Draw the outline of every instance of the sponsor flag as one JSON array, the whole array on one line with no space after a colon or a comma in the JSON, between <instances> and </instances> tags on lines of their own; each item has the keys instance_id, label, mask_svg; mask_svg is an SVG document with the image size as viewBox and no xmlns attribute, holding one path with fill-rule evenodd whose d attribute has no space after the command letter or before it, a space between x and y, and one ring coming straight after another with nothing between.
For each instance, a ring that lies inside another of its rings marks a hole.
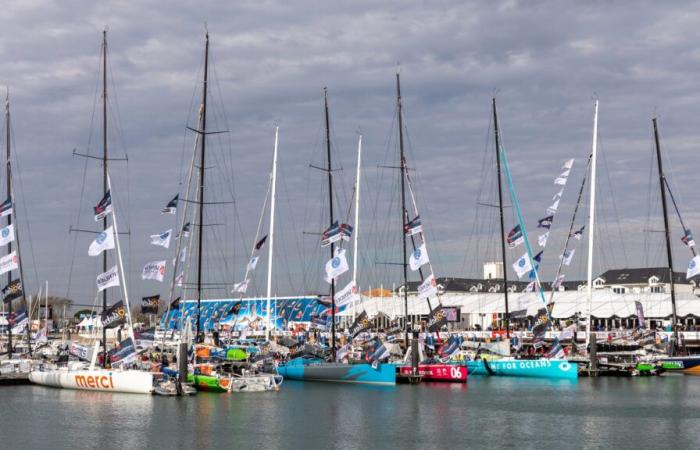
<instances>
[{"instance_id":1,"label":"sponsor flag","mask_svg":"<svg viewBox=\"0 0 700 450\"><path fill-rule=\"evenodd\" d=\"M144 314L157 314L158 312L160 300L160 295L154 295L152 296L142 297L141 306L141 312Z\"/></svg>"},{"instance_id":2,"label":"sponsor flag","mask_svg":"<svg viewBox=\"0 0 700 450\"><path fill-rule=\"evenodd\" d=\"M507 243L510 249L512 249L516 247L524 242L524 238L521 229L520 225L516 225L508 234L507 239Z\"/></svg>"},{"instance_id":3,"label":"sponsor flag","mask_svg":"<svg viewBox=\"0 0 700 450\"><path fill-rule=\"evenodd\" d=\"M360 299L360 295L357 288L355 281L351 281L341 290L335 294L335 301L336 307L341 307L351 303Z\"/></svg>"},{"instance_id":4,"label":"sponsor flag","mask_svg":"<svg viewBox=\"0 0 700 450\"><path fill-rule=\"evenodd\" d=\"M112 205L111 194L109 190L108 190L98 204L94 208L95 220L96 222L104 218L108 214L112 211Z\"/></svg>"},{"instance_id":5,"label":"sponsor flag","mask_svg":"<svg viewBox=\"0 0 700 450\"><path fill-rule=\"evenodd\" d=\"M581 240L583 234L584 228L585 230L585 225L578 230L572 233L571 236L578 240Z\"/></svg>"},{"instance_id":6,"label":"sponsor flag","mask_svg":"<svg viewBox=\"0 0 700 450\"><path fill-rule=\"evenodd\" d=\"M571 169L575 160L573 159L575 158L571 158L564 162L564 163L561 168L563 170L567 170L567 171Z\"/></svg>"},{"instance_id":7,"label":"sponsor flag","mask_svg":"<svg viewBox=\"0 0 700 450\"><path fill-rule=\"evenodd\" d=\"M46 327L42 327L37 330L38 331L34 334L33 339L35 343L44 343L48 342L47 332L46 331Z\"/></svg>"},{"instance_id":8,"label":"sponsor flag","mask_svg":"<svg viewBox=\"0 0 700 450\"><path fill-rule=\"evenodd\" d=\"M636 313L639 323L639 328L644 329L645 327L645 317L642 303L639 301L635 301Z\"/></svg>"},{"instance_id":9,"label":"sponsor flag","mask_svg":"<svg viewBox=\"0 0 700 450\"><path fill-rule=\"evenodd\" d=\"M168 202L166 206L162 209L161 213L164 214L176 214L177 206L179 198L179 194L177 194L172 200Z\"/></svg>"},{"instance_id":10,"label":"sponsor flag","mask_svg":"<svg viewBox=\"0 0 700 450\"><path fill-rule=\"evenodd\" d=\"M22 284L20 279L13 280L7 285L2 289L3 302L7 304L13 300L23 295L23 289Z\"/></svg>"},{"instance_id":11,"label":"sponsor flag","mask_svg":"<svg viewBox=\"0 0 700 450\"><path fill-rule=\"evenodd\" d=\"M458 335L452 335L448 338L448 342L440 347L439 352L442 357L449 357L455 354L459 350L461 345L463 341L462 337Z\"/></svg>"},{"instance_id":12,"label":"sponsor flag","mask_svg":"<svg viewBox=\"0 0 700 450\"><path fill-rule=\"evenodd\" d=\"M249 280L245 279L243 282L235 283L232 290L232 293L241 293L245 294L247 290Z\"/></svg>"},{"instance_id":13,"label":"sponsor flag","mask_svg":"<svg viewBox=\"0 0 700 450\"><path fill-rule=\"evenodd\" d=\"M247 271L251 271L255 270L256 267L259 259L259 256L253 256L249 261L246 269Z\"/></svg>"},{"instance_id":14,"label":"sponsor flag","mask_svg":"<svg viewBox=\"0 0 700 450\"><path fill-rule=\"evenodd\" d=\"M559 338L562 340L570 339L575 338L575 335L577 330L577 326L574 322L574 324L564 328L561 333Z\"/></svg>"},{"instance_id":15,"label":"sponsor flag","mask_svg":"<svg viewBox=\"0 0 700 450\"><path fill-rule=\"evenodd\" d=\"M558 338L555 335L553 342L553 343L548 352L547 355L548 358L562 358L566 355L564 349L560 343Z\"/></svg>"},{"instance_id":16,"label":"sponsor flag","mask_svg":"<svg viewBox=\"0 0 700 450\"><path fill-rule=\"evenodd\" d=\"M525 288L524 292L533 292L535 287L536 281L531 281Z\"/></svg>"},{"instance_id":17,"label":"sponsor flag","mask_svg":"<svg viewBox=\"0 0 700 450\"><path fill-rule=\"evenodd\" d=\"M557 211L560 200L559 198L555 200L552 205L549 206L546 211L547 214L552 215L556 213Z\"/></svg>"},{"instance_id":18,"label":"sponsor flag","mask_svg":"<svg viewBox=\"0 0 700 450\"><path fill-rule=\"evenodd\" d=\"M333 224L322 233L321 244L322 247L325 247L329 245L342 239L340 228L338 221L334 221Z\"/></svg>"},{"instance_id":19,"label":"sponsor flag","mask_svg":"<svg viewBox=\"0 0 700 450\"><path fill-rule=\"evenodd\" d=\"M176 276L175 283L176 281L176 286L181 287L182 287L184 279L184 272L181 272L180 274Z\"/></svg>"},{"instance_id":20,"label":"sponsor flag","mask_svg":"<svg viewBox=\"0 0 700 450\"><path fill-rule=\"evenodd\" d=\"M565 274L559 274L555 279L552 284L552 290L556 290L560 288L565 278Z\"/></svg>"},{"instance_id":21,"label":"sponsor flag","mask_svg":"<svg viewBox=\"0 0 700 450\"><path fill-rule=\"evenodd\" d=\"M532 329L533 337L532 343L535 348L542 347L547 329L549 328L550 323L548 317L547 309L548 308L544 307L539 309L537 314L536 321Z\"/></svg>"},{"instance_id":22,"label":"sponsor flag","mask_svg":"<svg viewBox=\"0 0 700 450\"><path fill-rule=\"evenodd\" d=\"M538 237L538 244L540 247L544 247L546 246L549 235L549 231L546 232Z\"/></svg>"},{"instance_id":23,"label":"sponsor flag","mask_svg":"<svg viewBox=\"0 0 700 450\"><path fill-rule=\"evenodd\" d=\"M26 310L22 310L14 313L8 317L8 322L11 327L11 334L19 334L23 333L29 323L29 320L26 313Z\"/></svg>"},{"instance_id":24,"label":"sponsor flag","mask_svg":"<svg viewBox=\"0 0 700 450\"><path fill-rule=\"evenodd\" d=\"M700 273L700 255L699 255L697 256L696 256L689 262L687 270L687 274L686 278L689 279ZM2 265L2 259L0 259L0 268Z\"/></svg>"},{"instance_id":25,"label":"sponsor flag","mask_svg":"<svg viewBox=\"0 0 700 450\"><path fill-rule=\"evenodd\" d=\"M150 235L151 243L152 245L161 246L167 248L169 248L172 231L172 228L162 233L154 235Z\"/></svg>"},{"instance_id":26,"label":"sponsor flag","mask_svg":"<svg viewBox=\"0 0 700 450\"><path fill-rule=\"evenodd\" d=\"M129 337L123 341L118 344L118 346L108 352L109 359L112 366L119 365L127 364L135 359L137 355L135 347L133 340Z\"/></svg>"},{"instance_id":27,"label":"sponsor flag","mask_svg":"<svg viewBox=\"0 0 700 450\"><path fill-rule=\"evenodd\" d=\"M554 184L557 185L562 185L562 186L566 185L569 174L570 173L570 169L566 169L555 179Z\"/></svg>"},{"instance_id":28,"label":"sponsor flag","mask_svg":"<svg viewBox=\"0 0 700 450\"><path fill-rule=\"evenodd\" d=\"M341 238L346 241L350 241L354 228L350 225L349 224L341 223L339 227L340 227Z\"/></svg>"},{"instance_id":29,"label":"sponsor flag","mask_svg":"<svg viewBox=\"0 0 700 450\"><path fill-rule=\"evenodd\" d=\"M190 222L188 222L183 226L182 231L182 237L187 238L189 237L190 231L190 226L191 226Z\"/></svg>"},{"instance_id":30,"label":"sponsor flag","mask_svg":"<svg viewBox=\"0 0 700 450\"><path fill-rule=\"evenodd\" d=\"M539 220L538 223L537 228L541 228L550 229L551 226L553 221L553 215L548 215L548 216Z\"/></svg>"},{"instance_id":31,"label":"sponsor flag","mask_svg":"<svg viewBox=\"0 0 700 450\"><path fill-rule=\"evenodd\" d=\"M143 269L142 274L142 280L153 280L161 282L163 281L166 269L166 260L160 261L154 261L146 263Z\"/></svg>"},{"instance_id":32,"label":"sponsor flag","mask_svg":"<svg viewBox=\"0 0 700 450\"><path fill-rule=\"evenodd\" d=\"M681 239L681 240L686 246L691 247L691 248L695 246L695 242L694 240L690 229L685 229L684 231L684 235Z\"/></svg>"},{"instance_id":33,"label":"sponsor flag","mask_svg":"<svg viewBox=\"0 0 700 450\"><path fill-rule=\"evenodd\" d=\"M381 361L389 357L391 354L389 350L378 337L375 337L370 345L374 349L370 352L368 352L368 361L371 362L373 368L376 368Z\"/></svg>"},{"instance_id":34,"label":"sponsor flag","mask_svg":"<svg viewBox=\"0 0 700 450\"><path fill-rule=\"evenodd\" d=\"M563 254L559 258L562 259L562 264L568 266L570 266L573 257L575 252L575 249L568 249L570 250L565 250Z\"/></svg>"},{"instance_id":35,"label":"sponsor flag","mask_svg":"<svg viewBox=\"0 0 700 450\"><path fill-rule=\"evenodd\" d=\"M78 358L86 361L90 359L89 356L89 351L88 347L72 342L69 348L69 354L77 357Z\"/></svg>"},{"instance_id":36,"label":"sponsor flag","mask_svg":"<svg viewBox=\"0 0 700 450\"><path fill-rule=\"evenodd\" d=\"M409 259L409 263L411 270L415 271L425 264L429 262L427 251L424 242L421 246L413 251Z\"/></svg>"},{"instance_id":37,"label":"sponsor flag","mask_svg":"<svg viewBox=\"0 0 700 450\"><path fill-rule=\"evenodd\" d=\"M533 258L534 261L538 263L541 263L542 255L543 255L543 251L538 252Z\"/></svg>"},{"instance_id":38,"label":"sponsor flag","mask_svg":"<svg viewBox=\"0 0 700 450\"><path fill-rule=\"evenodd\" d=\"M534 269L533 268L529 257L526 251L512 266L516 273L518 278L522 278L522 276Z\"/></svg>"},{"instance_id":39,"label":"sponsor flag","mask_svg":"<svg viewBox=\"0 0 700 450\"><path fill-rule=\"evenodd\" d=\"M117 264L107 271L98 275L96 280L98 289L98 292L102 291L108 287L119 286L120 284L118 269Z\"/></svg>"},{"instance_id":40,"label":"sponsor flag","mask_svg":"<svg viewBox=\"0 0 700 450\"><path fill-rule=\"evenodd\" d=\"M354 338L362 332L371 328L371 323L367 315L366 311L363 310L356 318L352 325L350 326L349 331L350 337Z\"/></svg>"},{"instance_id":41,"label":"sponsor flag","mask_svg":"<svg viewBox=\"0 0 700 450\"><path fill-rule=\"evenodd\" d=\"M15 240L14 225L10 224L0 229L0 246L7 245Z\"/></svg>"},{"instance_id":42,"label":"sponsor flag","mask_svg":"<svg viewBox=\"0 0 700 450\"><path fill-rule=\"evenodd\" d=\"M3 274L19 268L19 260L15 251L14 251L0 258L0 274Z\"/></svg>"},{"instance_id":43,"label":"sponsor flag","mask_svg":"<svg viewBox=\"0 0 700 450\"><path fill-rule=\"evenodd\" d=\"M325 278L326 282L331 283L333 280L349 270L348 262L345 255L346 251L343 249L337 248L335 256L328 261L325 266Z\"/></svg>"},{"instance_id":44,"label":"sponsor flag","mask_svg":"<svg viewBox=\"0 0 700 450\"><path fill-rule=\"evenodd\" d=\"M4 217L12 214L13 210L12 199L8 198L1 204L0 205L0 217Z\"/></svg>"},{"instance_id":45,"label":"sponsor flag","mask_svg":"<svg viewBox=\"0 0 700 450\"><path fill-rule=\"evenodd\" d=\"M433 296L437 294L437 286L435 276L431 273L418 287L418 298L427 298Z\"/></svg>"},{"instance_id":46,"label":"sponsor flag","mask_svg":"<svg viewBox=\"0 0 700 450\"><path fill-rule=\"evenodd\" d=\"M404 227L404 231L407 236L411 236L423 232L421 219L418 214L416 217L407 223Z\"/></svg>"},{"instance_id":47,"label":"sponsor flag","mask_svg":"<svg viewBox=\"0 0 700 450\"><path fill-rule=\"evenodd\" d=\"M442 306L438 306L430 312L426 321L426 327L429 332L438 332L443 326L447 324L447 315Z\"/></svg>"},{"instance_id":48,"label":"sponsor flag","mask_svg":"<svg viewBox=\"0 0 700 450\"><path fill-rule=\"evenodd\" d=\"M266 235L265 235L257 242L255 246L255 250L260 250L265 243L268 236Z\"/></svg>"},{"instance_id":49,"label":"sponsor flag","mask_svg":"<svg viewBox=\"0 0 700 450\"><path fill-rule=\"evenodd\" d=\"M336 354L336 361L339 362L343 361L348 355L350 353L351 347L350 343L347 344L337 349Z\"/></svg>"},{"instance_id":50,"label":"sponsor flag","mask_svg":"<svg viewBox=\"0 0 700 450\"><path fill-rule=\"evenodd\" d=\"M311 321L311 328L315 328L322 331L326 331L330 329L331 325L332 317L327 315L326 317L313 317Z\"/></svg>"},{"instance_id":51,"label":"sponsor flag","mask_svg":"<svg viewBox=\"0 0 700 450\"><path fill-rule=\"evenodd\" d=\"M553 196L552 201L554 201L561 198L563 196L564 188L563 188Z\"/></svg>"},{"instance_id":52,"label":"sponsor flag","mask_svg":"<svg viewBox=\"0 0 700 450\"><path fill-rule=\"evenodd\" d=\"M112 225L106 229L98 234L97 236L90 245L88 251L89 256L97 256L106 250L115 249L115 244L114 235Z\"/></svg>"},{"instance_id":53,"label":"sponsor flag","mask_svg":"<svg viewBox=\"0 0 700 450\"><path fill-rule=\"evenodd\" d=\"M102 315L102 324L105 329L113 328L126 323L126 309L122 300L121 300L112 306L106 311Z\"/></svg>"}]
</instances>

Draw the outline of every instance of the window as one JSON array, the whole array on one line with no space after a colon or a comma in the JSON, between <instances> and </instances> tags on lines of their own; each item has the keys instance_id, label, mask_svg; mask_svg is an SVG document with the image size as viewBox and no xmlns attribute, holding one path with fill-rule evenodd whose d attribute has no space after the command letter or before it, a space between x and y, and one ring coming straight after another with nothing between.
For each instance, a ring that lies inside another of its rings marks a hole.
<instances>
[{"instance_id":1,"label":"window","mask_svg":"<svg viewBox=\"0 0 700 450\"><path fill-rule=\"evenodd\" d=\"M626 288L624 287L615 287L611 290L615 293L618 294L625 294L626 292Z\"/></svg>"},{"instance_id":2,"label":"window","mask_svg":"<svg viewBox=\"0 0 700 450\"><path fill-rule=\"evenodd\" d=\"M653 293L663 293L664 291L663 287L661 286L651 286L650 288L650 292Z\"/></svg>"}]
</instances>

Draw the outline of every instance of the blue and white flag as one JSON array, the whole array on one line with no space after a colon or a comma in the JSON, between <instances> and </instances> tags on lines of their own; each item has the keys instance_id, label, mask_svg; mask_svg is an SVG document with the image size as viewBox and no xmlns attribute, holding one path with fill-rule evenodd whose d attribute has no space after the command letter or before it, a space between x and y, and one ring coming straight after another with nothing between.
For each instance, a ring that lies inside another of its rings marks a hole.
<instances>
[{"instance_id":1,"label":"blue and white flag","mask_svg":"<svg viewBox=\"0 0 700 450\"><path fill-rule=\"evenodd\" d=\"M516 247L524 242L524 238L521 229L520 225L516 225L508 234L507 239L507 243L510 249L512 249Z\"/></svg>"},{"instance_id":2,"label":"blue and white flag","mask_svg":"<svg viewBox=\"0 0 700 450\"><path fill-rule=\"evenodd\" d=\"M151 242L152 245L161 246L167 248L169 248L172 231L172 228L162 233L150 236Z\"/></svg>"},{"instance_id":3,"label":"blue and white flag","mask_svg":"<svg viewBox=\"0 0 700 450\"><path fill-rule=\"evenodd\" d=\"M575 249L568 249L570 250L565 250L565 252L560 257L561 260L562 258L562 264L568 266L570 266L573 257L575 252Z\"/></svg>"},{"instance_id":4,"label":"blue and white flag","mask_svg":"<svg viewBox=\"0 0 700 450\"><path fill-rule=\"evenodd\" d=\"M559 274L555 279L552 284L552 290L558 290L561 286L565 278L565 274Z\"/></svg>"},{"instance_id":5,"label":"blue and white flag","mask_svg":"<svg viewBox=\"0 0 700 450\"><path fill-rule=\"evenodd\" d=\"M699 274L700 274L700 255L693 257L689 263L687 270L687 277L685 278L689 279Z\"/></svg>"},{"instance_id":6,"label":"blue and white flag","mask_svg":"<svg viewBox=\"0 0 700 450\"><path fill-rule=\"evenodd\" d=\"M325 247L342 239L342 235L340 229L338 221L335 221L331 226L322 233L321 244L322 247Z\"/></svg>"},{"instance_id":7,"label":"blue and white flag","mask_svg":"<svg viewBox=\"0 0 700 450\"><path fill-rule=\"evenodd\" d=\"M0 217L4 217L12 214L13 210L13 207L12 202L10 198L8 198L1 204L0 205Z\"/></svg>"},{"instance_id":8,"label":"blue and white flag","mask_svg":"<svg viewBox=\"0 0 700 450\"><path fill-rule=\"evenodd\" d=\"M325 276L324 278L326 282L331 283L338 277L349 270L349 266L346 257L346 252L344 249L338 248L335 253L335 256L326 263L325 268Z\"/></svg>"},{"instance_id":9,"label":"blue and white flag","mask_svg":"<svg viewBox=\"0 0 700 450\"><path fill-rule=\"evenodd\" d=\"M555 335L553 343L548 352L547 355L548 358L563 358L566 354L563 347L561 345L558 338Z\"/></svg>"},{"instance_id":10,"label":"blue and white flag","mask_svg":"<svg viewBox=\"0 0 700 450\"><path fill-rule=\"evenodd\" d=\"M256 267L259 259L259 256L253 256L249 261L246 268L247 271L251 271L255 270Z\"/></svg>"},{"instance_id":11,"label":"blue and white flag","mask_svg":"<svg viewBox=\"0 0 700 450\"><path fill-rule=\"evenodd\" d=\"M353 231L353 227L349 224L341 223L339 226L340 231L342 240L349 241L350 241L352 234Z\"/></svg>"},{"instance_id":12,"label":"blue and white flag","mask_svg":"<svg viewBox=\"0 0 700 450\"><path fill-rule=\"evenodd\" d=\"M411 236L423 232L421 219L419 215L418 215L404 226L404 231L407 236Z\"/></svg>"},{"instance_id":13,"label":"blue and white flag","mask_svg":"<svg viewBox=\"0 0 700 450\"><path fill-rule=\"evenodd\" d=\"M538 223L537 227L540 228L550 229L551 226L553 221L553 215L550 215L546 217L539 220Z\"/></svg>"},{"instance_id":14,"label":"blue and white flag","mask_svg":"<svg viewBox=\"0 0 700 450\"><path fill-rule=\"evenodd\" d=\"M549 235L549 231L546 232L538 237L538 244L540 247L544 247L546 246Z\"/></svg>"},{"instance_id":15,"label":"blue and white flag","mask_svg":"<svg viewBox=\"0 0 700 450\"><path fill-rule=\"evenodd\" d=\"M517 260L512 266L516 273L519 279L520 278L529 272L533 269L530 259L527 252Z\"/></svg>"},{"instance_id":16,"label":"blue and white flag","mask_svg":"<svg viewBox=\"0 0 700 450\"><path fill-rule=\"evenodd\" d=\"M411 270L416 271L422 266L429 262L428 254L424 243L412 252L409 259L409 263Z\"/></svg>"},{"instance_id":17,"label":"blue and white flag","mask_svg":"<svg viewBox=\"0 0 700 450\"><path fill-rule=\"evenodd\" d=\"M161 212L163 214L176 214L177 206L179 198L179 194L177 194L172 200L167 203L166 207L163 208Z\"/></svg>"},{"instance_id":18,"label":"blue and white flag","mask_svg":"<svg viewBox=\"0 0 700 450\"><path fill-rule=\"evenodd\" d=\"M685 229L684 231L684 235L681 239L682 242L687 246L691 248L692 248L696 245L694 240L690 229Z\"/></svg>"},{"instance_id":19,"label":"blue and white flag","mask_svg":"<svg viewBox=\"0 0 700 450\"><path fill-rule=\"evenodd\" d=\"M181 236L184 238L188 238L190 233L190 222L186 222L188 223L184 224L182 229Z\"/></svg>"},{"instance_id":20,"label":"blue and white flag","mask_svg":"<svg viewBox=\"0 0 700 450\"><path fill-rule=\"evenodd\" d=\"M112 226L99 233L95 239L90 245L88 251L89 256L97 256L106 250L114 249L115 247L114 235Z\"/></svg>"},{"instance_id":21,"label":"blue and white flag","mask_svg":"<svg viewBox=\"0 0 700 450\"><path fill-rule=\"evenodd\" d=\"M10 224L0 229L0 246L7 245L15 240L14 225Z\"/></svg>"}]
</instances>

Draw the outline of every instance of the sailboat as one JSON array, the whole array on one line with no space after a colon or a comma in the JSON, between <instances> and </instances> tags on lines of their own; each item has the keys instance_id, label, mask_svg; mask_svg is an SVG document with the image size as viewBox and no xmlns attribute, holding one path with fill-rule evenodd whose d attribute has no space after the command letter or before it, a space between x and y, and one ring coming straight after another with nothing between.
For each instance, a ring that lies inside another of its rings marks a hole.
<instances>
[{"instance_id":1,"label":"sailboat","mask_svg":"<svg viewBox=\"0 0 700 450\"><path fill-rule=\"evenodd\" d=\"M132 325L128 292L120 245L116 211L112 202L112 187L108 169L109 157L107 143L107 34L105 29L102 42L103 108L102 114L103 150L102 162L103 166L103 197L94 209L96 221L102 220L102 231L97 233L97 237L91 246L89 253L96 255L102 254L104 272L97 276L98 293L102 291L102 337L103 359L101 368L96 367L98 342L96 342L89 367L82 363L73 363L66 367L35 370L30 373L29 378L32 383L60 388L112 392L151 394L154 389L155 373L135 370L123 370L118 368L136 357L135 339ZM125 317L128 324L129 337L114 349L108 352L106 330L109 317ZM124 300L108 308L106 288L120 285ZM107 269L107 252L110 248L116 250L117 266ZM78 155L83 157L96 158L90 155ZM111 227L107 224L111 215Z\"/></svg>"},{"instance_id":2,"label":"sailboat","mask_svg":"<svg viewBox=\"0 0 700 450\"><path fill-rule=\"evenodd\" d=\"M330 301L331 321L330 326L331 338L330 351L332 363L318 357L297 357L278 366L278 373L286 379L306 381L318 381L386 385L392 385L396 383L396 372L394 366L390 364L378 363L373 364L363 363L350 364L336 361L336 275L330 275L327 280L330 284ZM337 237L342 234L340 226L335 220L333 206L333 171L331 159L330 123L327 91L324 87L325 135L327 166L323 171L327 172L329 192L329 219L330 227L327 231L332 231ZM330 239L330 245L331 260L327 263L327 267L337 268L344 259L344 250L340 250L342 256L336 253L335 241ZM361 138L359 143L361 147Z\"/></svg>"}]
</instances>

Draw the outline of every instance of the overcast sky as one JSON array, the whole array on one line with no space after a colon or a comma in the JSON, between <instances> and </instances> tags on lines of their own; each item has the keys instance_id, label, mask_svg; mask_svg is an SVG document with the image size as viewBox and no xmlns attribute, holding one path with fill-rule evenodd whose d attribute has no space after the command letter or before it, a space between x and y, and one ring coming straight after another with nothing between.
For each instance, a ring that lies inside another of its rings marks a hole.
<instances>
[{"instance_id":1,"label":"overcast sky","mask_svg":"<svg viewBox=\"0 0 700 450\"><path fill-rule=\"evenodd\" d=\"M211 34L213 126L230 131L213 139L211 165L224 164L210 172L222 200L235 196L236 205L220 214L231 223L208 236L207 245L223 251L207 263L208 276L230 282L241 281L267 187L275 124L280 126L279 206L275 294L295 295L324 288L320 277L327 254L302 232L318 232L327 219L323 174L307 167L322 163L323 87L329 88L334 151L341 218L347 213L352 192L358 131L364 135L364 161L360 284L401 283L399 271L380 260L392 257L384 238L392 224L383 216L397 213L390 169L376 167L395 164L395 73L399 67L417 199L436 276L477 276L484 259L494 258L498 247L483 236L494 232L494 209L476 206L494 193L493 163L481 163L492 151L490 98L497 92L501 130L531 240L537 241L536 225L557 189L552 183L564 159L577 159L557 217L544 266L546 278L553 276L590 147L594 96L600 99L600 239L596 270L663 264L660 230L658 182L652 164L652 116L659 116L667 172L687 225L700 231L697 195L700 11L696 2L560 2L365 1L345 2L189 2L163 1L109 2L10 0L0 9L0 84L10 87L22 255L29 289L38 290L38 281L48 280L52 294L68 293L79 303L92 304L101 260L86 256L92 236L68 234L69 226L97 227L89 215L101 192L100 165L71 155L73 150L98 154L101 150L98 95L101 32L108 27L110 58L110 147L114 158L128 155L129 163L113 162L112 175L121 228L131 232L124 244L131 299L158 292L166 296L168 284L140 280L140 271L146 261L172 258L172 252L148 244L148 236L175 226L175 218L159 211L178 189L194 139L185 127L194 125L201 79L205 25ZM684 270L691 253L681 246L679 222L672 216L672 239L678 270ZM570 279L583 277L585 264L584 239L567 274ZM266 261L260 261L255 290L262 293Z\"/></svg>"}]
</instances>

